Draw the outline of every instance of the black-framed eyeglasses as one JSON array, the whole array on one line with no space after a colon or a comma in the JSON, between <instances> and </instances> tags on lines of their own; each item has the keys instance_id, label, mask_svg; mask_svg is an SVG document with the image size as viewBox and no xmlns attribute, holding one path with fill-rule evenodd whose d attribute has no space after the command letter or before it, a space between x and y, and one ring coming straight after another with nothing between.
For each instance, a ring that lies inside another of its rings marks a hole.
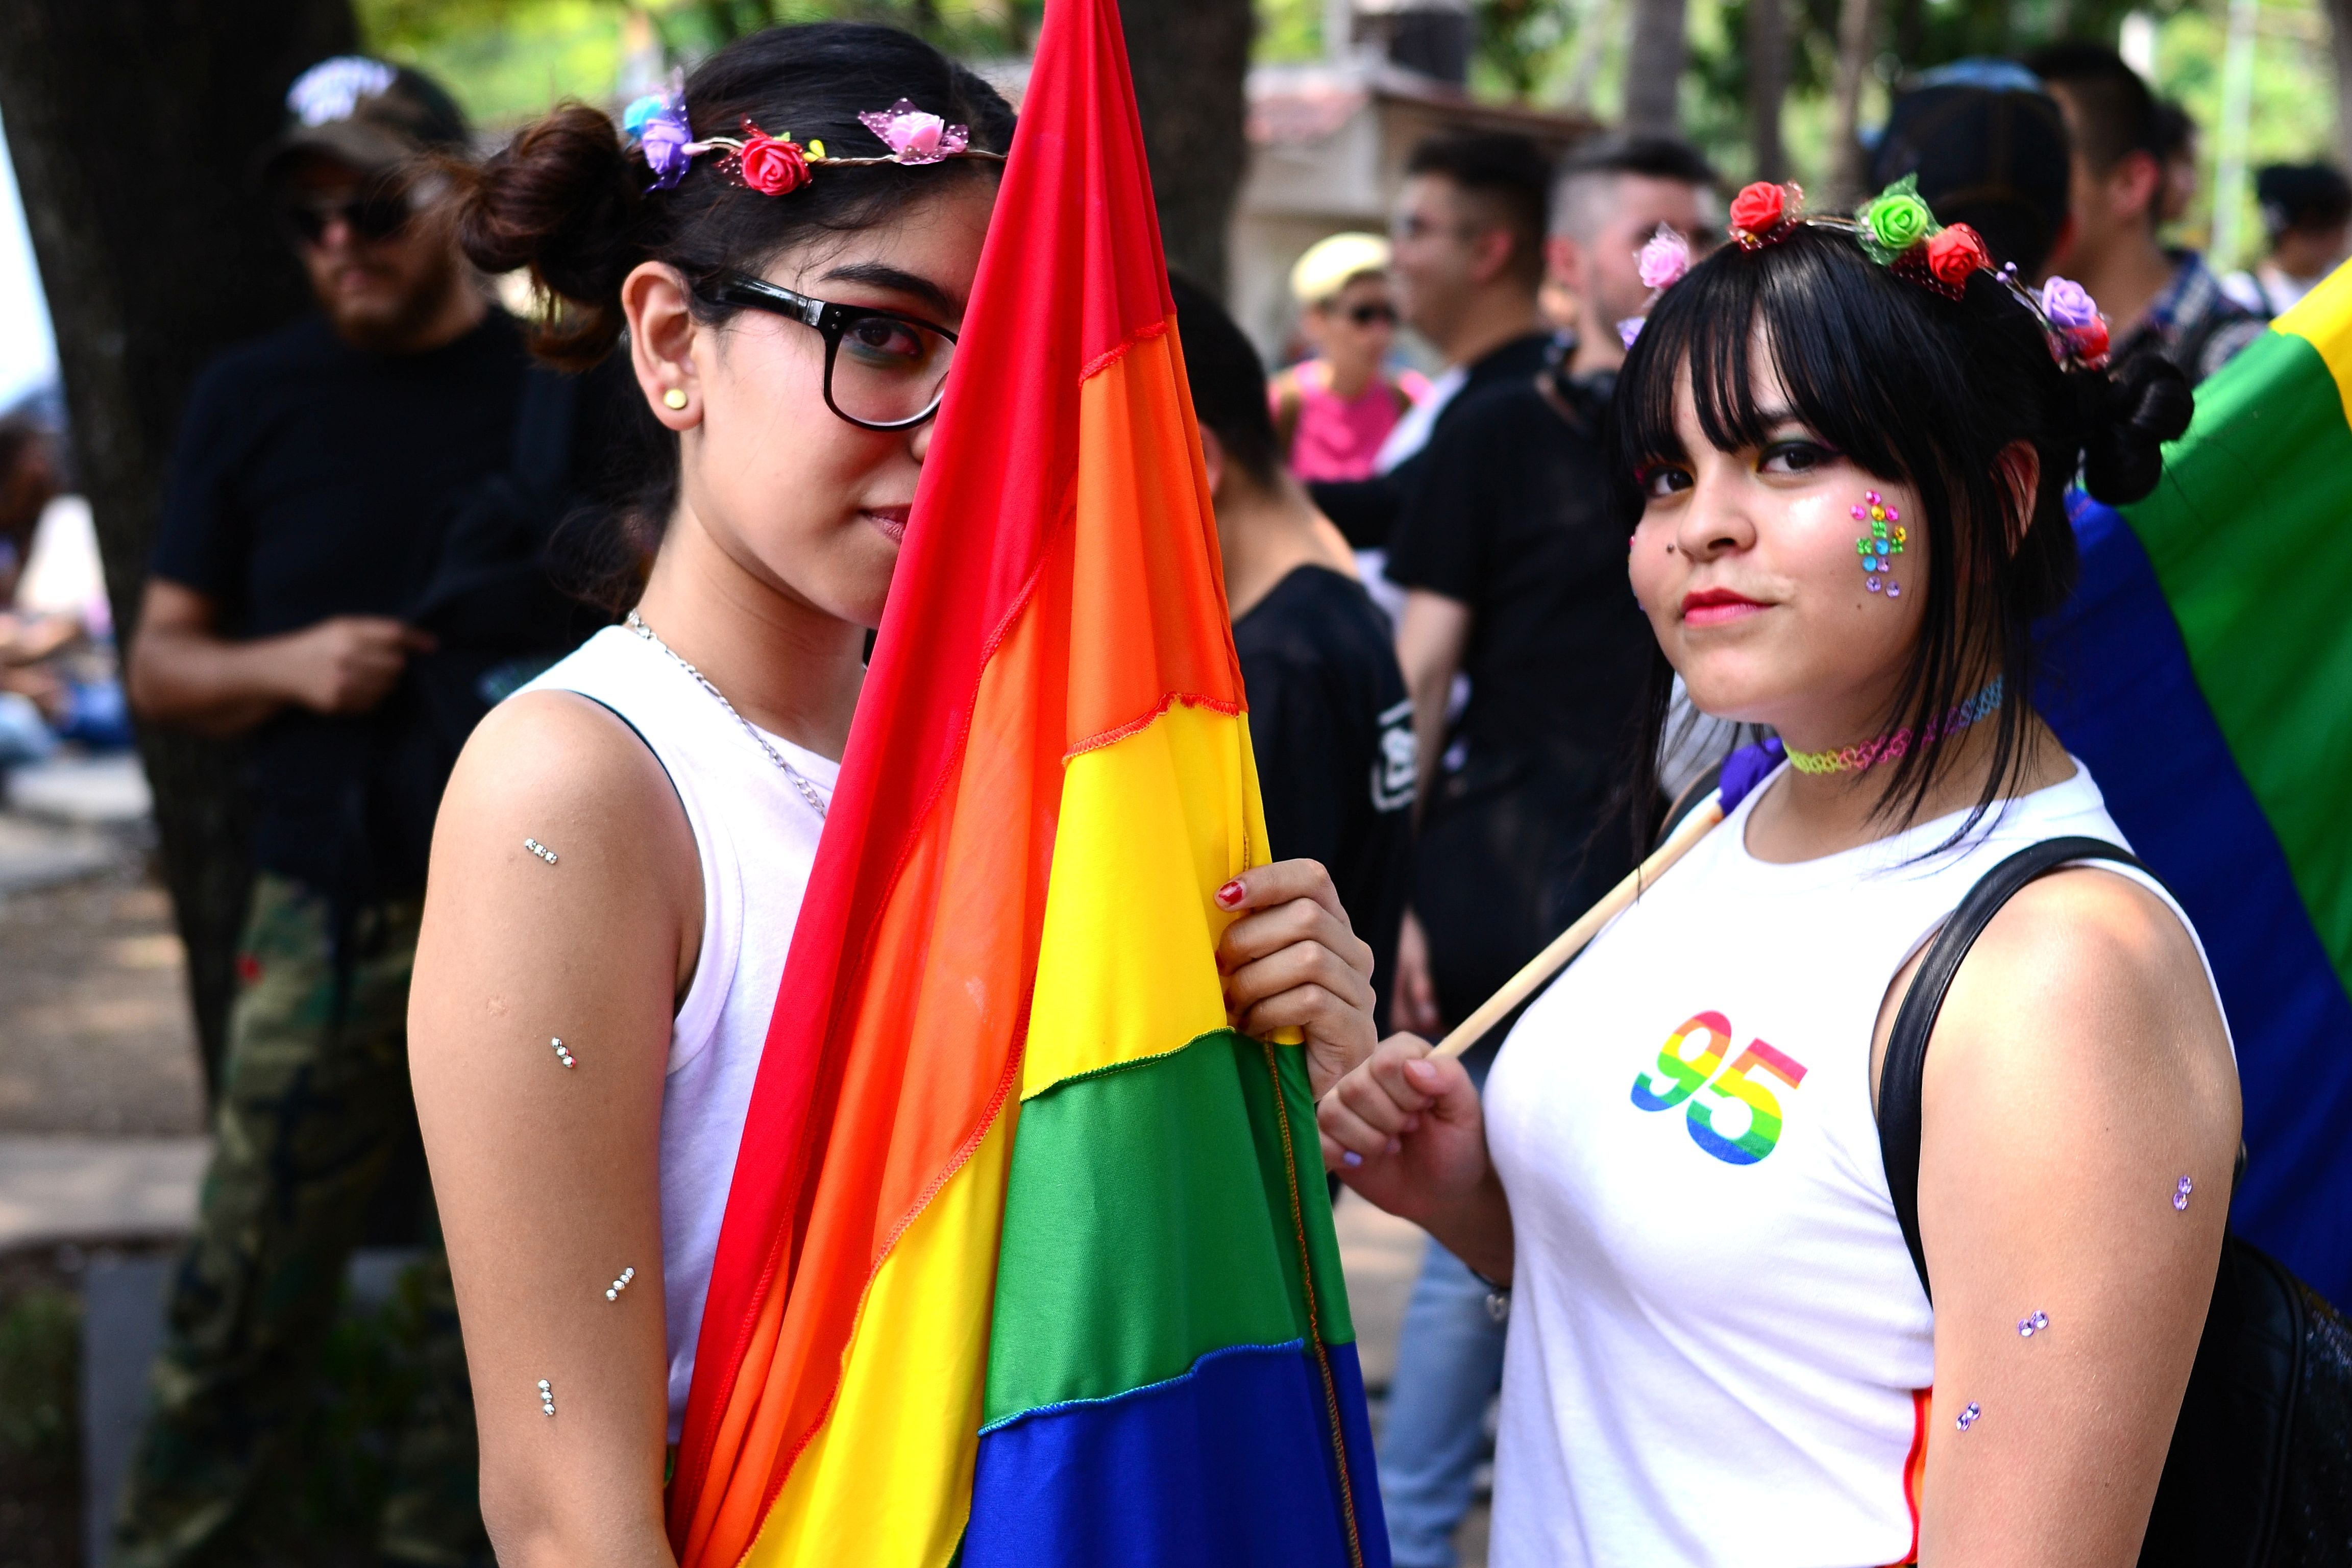
<instances>
[{"instance_id":1,"label":"black-framed eyeglasses","mask_svg":"<svg viewBox=\"0 0 2352 1568\"><path fill-rule=\"evenodd\" d=\"M292 195L279 204L279 219L290 241L313 247L321 244L331 223L340 218L357 240L380 242L396 236L407 226L415 211L408 184L380 180L339 201L313 201Z\"/></svg>"},{"instance_id":2,"label":"black-framed eyeglasses","mask_svg":"<svg viewBox=\"0 0 2352 1568\"><path fill-rule=\"evenodd\" d=\"M956 332L920 319L883 310L830 302L760 279L738 275L704 286L699 291L708 302L756 310L793 319L819 331L825 338L824 399L829 409L844 421L869 429L890 432L920 425L938 413L957 339Z\"/></svg>"}]
</instances>

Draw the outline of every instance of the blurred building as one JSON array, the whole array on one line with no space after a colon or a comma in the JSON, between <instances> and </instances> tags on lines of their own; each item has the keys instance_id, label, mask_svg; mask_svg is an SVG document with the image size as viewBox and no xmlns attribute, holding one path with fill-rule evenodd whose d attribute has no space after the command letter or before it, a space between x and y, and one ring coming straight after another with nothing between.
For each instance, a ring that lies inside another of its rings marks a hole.
<instances>
[{"instance_id":1,"label":"blurred building","mask_svg":"<svg viewBox=\"0 0 2352 1568\"><path fill-rule=\"evenodd\" d=\"M1251 165L1238 199L1230 243L1229 306L1262 352L1275 358L1290 339L1297 315L1286 284L1291 265L1317 240L1343 229L1384 232L1409 152L1426 136L1454 131L1510 131L1527 134L1556 155L1601 127L1584 116L1471 101L1462 84L1469 36L1467 11L1423 0L1401 6L1385 0L1356 0L1357 47L1345 57L1306 65L1261 66L1251 72L1247 86Z\"/></svg>"}]
</instances>

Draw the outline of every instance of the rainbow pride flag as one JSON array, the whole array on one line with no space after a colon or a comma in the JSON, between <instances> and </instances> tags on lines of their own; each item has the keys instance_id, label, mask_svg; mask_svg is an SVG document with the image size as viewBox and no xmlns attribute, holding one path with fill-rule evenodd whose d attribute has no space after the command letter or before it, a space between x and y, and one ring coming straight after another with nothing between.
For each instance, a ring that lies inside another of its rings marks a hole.
<instances>
[{"instance_id":1,"label":"rainbow pride flag","mask_svg":"<svg viewBox=\"0 0 2352 1568\"><path fill-rule=\"evenodd\" d=\"M1114 0L1052 0L939 425L763 1052L719 1245L669 1502L670 1536L684 1568L805 1565L1345 1564L1386 1562L1363 1401L1301 1054L1228 1029L1213 949L1226 923L1213 889L1267 855L1243 693L1120 28Z\"/></svg>"},{"instance_id":2,"label":"rainbow pride flag","mask_svg":"<svg viewBox=\"0 0 2352 1568\"><path fill-rule=\"evenodd\" d=\"M2084 569L2075 598L2042 637L2051 668L2037 698L2063 741L2090 765L2121 828L2179 897L2207 946L2236 1040L2249 1161L2232 1208L2235 1226L2337 1303L2352 1302L2352 267L2345 267L2200 389L2192 427L2168 451L2165 479L2152 497L2121 512L2081 500L2074 516Z\"/></svg>"}]
</instances>

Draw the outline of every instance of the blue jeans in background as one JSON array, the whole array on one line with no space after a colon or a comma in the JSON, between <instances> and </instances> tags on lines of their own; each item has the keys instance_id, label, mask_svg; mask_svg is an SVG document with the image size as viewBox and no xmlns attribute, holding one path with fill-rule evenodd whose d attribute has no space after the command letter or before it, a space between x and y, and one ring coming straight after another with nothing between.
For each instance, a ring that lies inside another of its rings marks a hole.
<instances>
[{"instance_id":1,"label":"blue jeans in background","mask_svg":"<svg viewBox=\"0 0 2352 1568\"><path fill-rule=\"evenodd\" d=\"M1472 1501L1475 1475L1485 1445L1485 1414L1500 1385L1506 1330L1487 1310L1488 1288L1433 1237L1406 1310L1377 1458L1394 1568L1456 1568L1454 1535ZM1499 1029L1463 1056L1463 1064L1481 1089L1500 1043Z\"/></svg>"},{"instance_id":2,"label":"blue jeans in background","mask_svg":"<svg viewBox=\"0 0 2352 1568\"><path fill-rule=\"evenodd\" d=\"M1432 1239L1404 1318L1378 1458L1381 1489L1395 1568L1455 1568L1454 1532L1472 1502L1474 1478L1484 1447L1486 1412L1501 1382L1506 1330L1487 1310L1488 1288L1453 1255Z\"/></svg>"}]
</instances>

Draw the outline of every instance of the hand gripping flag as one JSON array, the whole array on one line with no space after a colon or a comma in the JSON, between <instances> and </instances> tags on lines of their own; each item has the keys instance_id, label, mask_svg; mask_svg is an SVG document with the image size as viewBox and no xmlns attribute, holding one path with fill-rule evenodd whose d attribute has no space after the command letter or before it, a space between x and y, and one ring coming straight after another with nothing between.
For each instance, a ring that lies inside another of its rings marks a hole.
<instances>
[{"instance_id":1,"label":"hand gripping flag","mask_svg":"<svg viewBox=\"0 0 2352 1568\"><path fill-rule=\"evenodd\" d=\"M2175 890L2198 929L2216 973L2239 1055L2248 1162L2231 1214L2238 1229L2336 1301L2352 1301L2352 840L2345 805L2352 797L2352 266L2338 271L2199 389L2192 427L2169 449L2157 492L2121 512L2077 498L2074 521L2084 565L2076 596L2042 637L2051 665L2038 699L2066 746L2088 764L2133 847Z\"/></svg>"},{"instance_id":2,"label":"hand gripping flag","mask_svg":"<svg viewBox=\"0 0 2352 1568\"><path fill-rule=\"evenodd\" d=\"M715 1260L669 1505L670 1535L684 1568L783 1563L873 1568L1104 1563L1347 1565L1385 1562L1361 1391L1300 1052L1230 1031L1213 951L1225 923L1213 890L1268 855L1211 515L1114 0L1052 0L950 384L757 1076Z\"/></svg>"}]
</instances>

